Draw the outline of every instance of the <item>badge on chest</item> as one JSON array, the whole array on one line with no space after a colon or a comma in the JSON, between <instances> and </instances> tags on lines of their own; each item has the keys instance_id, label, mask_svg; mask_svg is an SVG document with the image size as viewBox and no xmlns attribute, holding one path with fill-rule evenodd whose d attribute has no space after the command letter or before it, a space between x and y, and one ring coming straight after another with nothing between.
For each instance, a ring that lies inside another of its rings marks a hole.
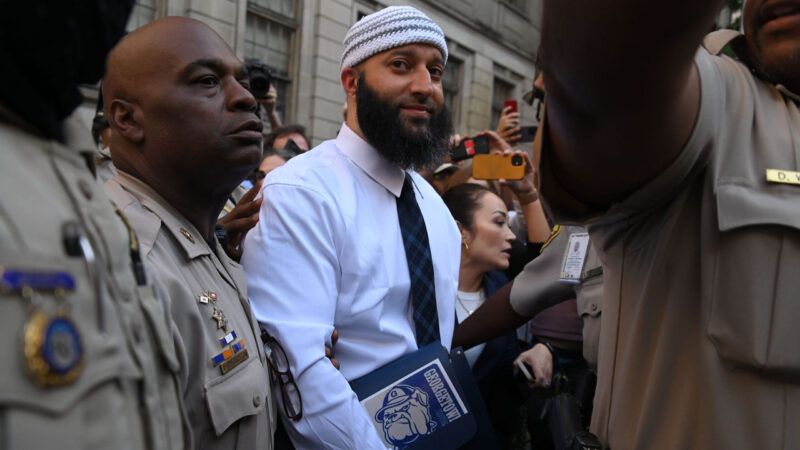
<instances>
[{"instance_id":1,"label":"badge on chest","mask_svg":"<svg viewBox=\"0 0 800 450\"><path fill-rule=\"evenodd\" d=\"M219 297L217 293L212 291L205 291L198 296L199 303L210 306L210 318L216 322L217 330L220 330L225 334L218 339L223 351L212 356L211 361L214 367L219 367L223 375L229 372L249 358L249 353L246 347L246 340L238 337L235 330L229 330L227 317L221 307L217 304Z\"/></svg>"},{"instance_id":2,"label":"badge on chest","mask_svg":"<svg viewBox=\"0 0 800 450\"><path fill-rule=\"evenodd\" d=\"M570 235L567 248L563 258L560 274L560 280L564 282L575 283L580 283L589 245L589 234L584 232L582 233L574 233Z\"/></svg>"},{"instance_id":3,"label":"badge on chest","mask_svg":"<svg viewBox=\"0 0 800 450\"><path fill-rule=\"evenodd\" d=\"M9 268L3 271L0 281L0 292L8 294L19 294L26 301L30 311L23 328L23 352L28 372L36 383L42 386L56 386L69 384L78 378L82 370L84 350L82 339L78 327L71 317L71 307L65 296L76 289L76 281L70 273L58 271L40 271Z\"/></svg>"}]
</instances>

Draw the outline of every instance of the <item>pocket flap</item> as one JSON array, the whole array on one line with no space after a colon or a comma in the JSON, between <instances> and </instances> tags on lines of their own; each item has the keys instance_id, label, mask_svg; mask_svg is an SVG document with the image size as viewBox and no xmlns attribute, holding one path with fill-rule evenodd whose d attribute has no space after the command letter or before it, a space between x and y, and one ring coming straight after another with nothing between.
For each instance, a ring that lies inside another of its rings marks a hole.
<instances>
[{"instance_id":1,"label":"pocket flap","mask_svg":"<svg viewBox=\"0 0 800 450\"><path fill-rule=\"evenodd\" d=\"M720 231L727 231L744 226L772 224L800 229L800 213L798 213L798 205L800 201L800 187L790 186L775 186L756 188L748 186L729 184L717 186L717 211Z\"/></svg>"},{"instance_id":2,"label":"pocket flap","mask_svg":"<svg viewBox=\"0 0 800 450\"><path fill-rule=\"evenodd\" d=\"M258 355L253 351L244 367L238 368L227 375L219 377L206 384L206 400L216 435L219 436L226 431L231 424L244 417L258 414L269 400L269 383L265 369L260 362Z\"/></svg>"}]
</instances>

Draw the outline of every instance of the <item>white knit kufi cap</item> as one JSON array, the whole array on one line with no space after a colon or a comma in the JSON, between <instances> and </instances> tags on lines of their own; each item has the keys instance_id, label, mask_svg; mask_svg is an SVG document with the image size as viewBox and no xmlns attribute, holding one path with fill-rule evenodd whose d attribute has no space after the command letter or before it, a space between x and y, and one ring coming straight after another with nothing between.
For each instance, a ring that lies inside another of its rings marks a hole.
<instances>
[{"instance_id":1,"label":"white knit kufi cap","mask_svg":"<svg viewBox=\"0 0 800 450\"><path fill-rule=\"evenodd\" d=\"M392 48L413 44L428 44L440 50L446 63L448 56L448 52L443 31L435 22L418 10L409 6L391 6L364 17L353 25L348 31L343 41L344 49L341 62L342 67L353 67L372 56Z\"/></svg>"}]
</instances>

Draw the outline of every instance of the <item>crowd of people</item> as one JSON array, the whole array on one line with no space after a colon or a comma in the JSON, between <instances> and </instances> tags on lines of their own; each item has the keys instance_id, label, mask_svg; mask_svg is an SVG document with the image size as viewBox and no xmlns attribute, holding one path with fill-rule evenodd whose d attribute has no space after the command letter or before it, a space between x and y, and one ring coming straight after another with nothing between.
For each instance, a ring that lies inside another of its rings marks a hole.
<instances>
[{"instance_id":1,"label":"crowd of people","mask_svg":"<svg viewBox=\"0 0 800 450\"><path fill-rule=\"evenodd\" d=\"M6 62L0 93L0 285L5 363L0 378L0 440L2 448L263 449L501 448L562 449L800 448L800 370L796 266L799 262L800 139L800 5L787 1L747 0L741 34L727 29L706 35L722 2L677 1L655 18L652 1L545 1L536 75L525 100L535 106L538 131L530 143L515 106L505 107L496 126L466 139L454 132L441 88L449 51L441 26L412 6L392 6L363 17L349 28L343 42L340 82L346 97L339 134L313 147L302 124L282 124L276 111L277 91L253 75L263 63L240 60L221 36L200 21L183 17L163 17L122 36L132 2L9 4L0 25L0 49ZM80 84L100 82L100 95L91 133L71 114L81 101ZM485 158L510 162L514 176L485 176ZM35 25L43 31L24 41L14 35Z\"/></svg>"}]
</instances>

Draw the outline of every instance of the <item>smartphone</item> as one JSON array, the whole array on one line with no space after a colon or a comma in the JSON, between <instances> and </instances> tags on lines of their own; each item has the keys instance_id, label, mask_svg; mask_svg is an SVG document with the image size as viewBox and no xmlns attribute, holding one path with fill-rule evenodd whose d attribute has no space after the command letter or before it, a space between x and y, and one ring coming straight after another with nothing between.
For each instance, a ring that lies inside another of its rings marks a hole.
<instances>
[{"instance_id":1,"label":"smartphone","mask_svg":"<svg viewBox=\"0 0 800 450\"><path fill-rule=\"evenodd\" d=\"M504 109L508 107L512 108L511 109L510 112L517 112L518 110L518 105L516 100L510 99L508 99L504 101Z\"/></svg>"},{"instance_id":2,"label":"smartphone","mask_svg":"<svg viewBox=\"0 0 800 450\"><path fill-rule=\"evenodd\" d=\"M518 180L523 178L525 173L525 157L521 154L489 154L485 155L475 155L472 167L472 175L474 179L491 180L503 179L508 180Z\"/></svg>"},{"instance_id":3,"label":"smartphone","mask_svg":"<svg viewBox=\"0 0 800 450\"><path fill-rule=\"evenodd\" d=\"M488 136L482 135L484 136L477 136L463 139L456 147L451 150L451 161L455 162L471 158L477 155L489 153L489 145Z\"/></svg>"},{"instance_id":4,"label":"smartphone","mask_svg":"<svg viewBox=\"0 0 800 450\"><path fill-rule=\"evenodd\" d=\"M534 377L532 376L531 371L527 365L523 361L518 359L515 362L519 370L524 376L528 381L533 382L535 381Z\"/></svg>"},{"instance_id":5,"label":"smartphone","mask_svg":"<svg viewBox=\"0 0 800 450\"><path fill-rule=\"evenodd\" d=\"M534 142L536 131L537 133L538 126L528 126L526 127L520 127L520 133L521 137L520 142Z\"/></svg>"}]
</instances>

